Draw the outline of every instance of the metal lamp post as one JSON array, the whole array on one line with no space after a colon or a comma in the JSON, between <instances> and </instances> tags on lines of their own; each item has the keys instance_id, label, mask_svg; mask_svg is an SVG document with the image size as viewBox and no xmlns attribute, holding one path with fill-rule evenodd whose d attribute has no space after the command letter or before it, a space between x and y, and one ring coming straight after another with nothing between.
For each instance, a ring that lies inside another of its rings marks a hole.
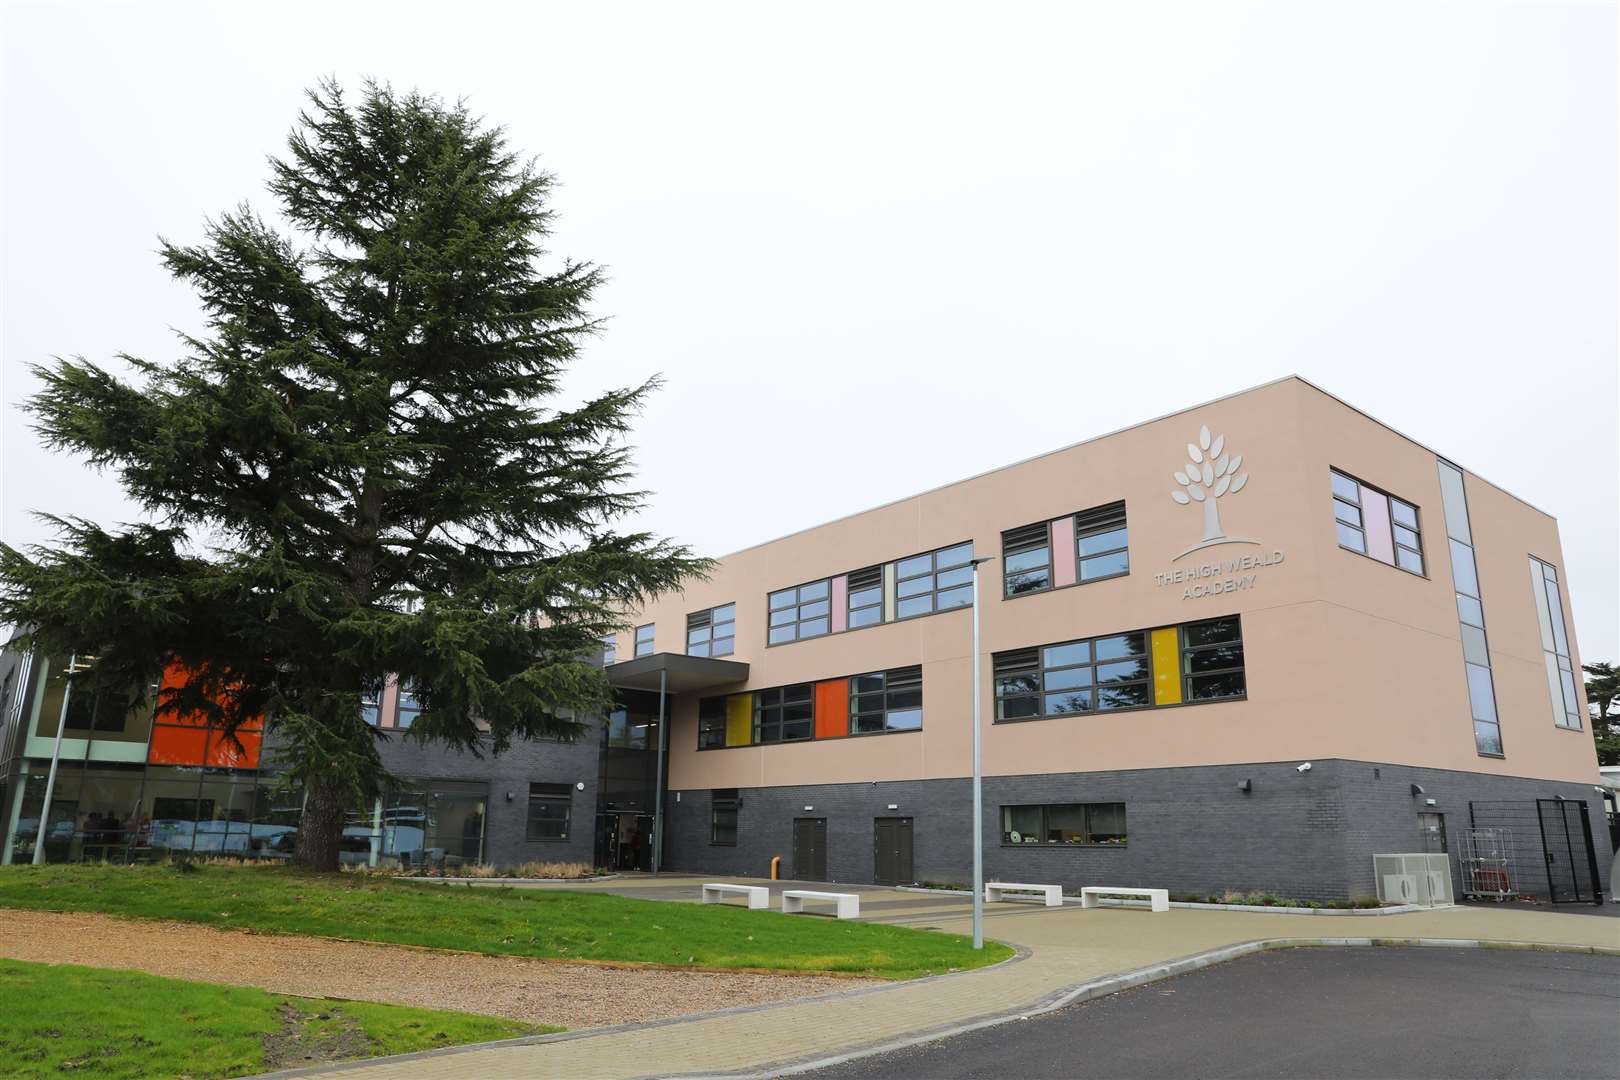
<instances>
[{"instance_id":1,"label":"metal lamp post","mask_svg":"<svg viewBox=\"0 0 1620 1080\"><path fill-rule=\"evenodd\" d=\"M972 946L976 951L983 948L983 911L984 889L983 871L981 723L980 603L979 566L992 560L990 556L972 559L972 643L971 654L973 699L971 713L972 735L972 824L973 843L972 912Z\"/></svg>"},{"instance_id":2,"label":"metal lamp post","mask_svg":"<svg viewBox=\"0 0 1620 1080\"><path fill-rule=\"evenodd\" d=\"M35 846L31 861L33 865L43 865L45 861L45 844L60 761L66 722L72 690L72 677L78 670L77 655L73 653L64 672L64 691L44 797L44 801L36 833Z\"/></svg>"}]
</instances>

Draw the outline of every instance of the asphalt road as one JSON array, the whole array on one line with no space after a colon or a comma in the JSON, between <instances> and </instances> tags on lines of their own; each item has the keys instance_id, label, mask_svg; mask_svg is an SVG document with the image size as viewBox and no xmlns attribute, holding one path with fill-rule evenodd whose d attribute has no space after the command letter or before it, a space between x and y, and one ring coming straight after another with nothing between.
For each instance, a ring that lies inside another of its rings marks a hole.
<instances>
[{"instance_id":1,"label":"asphalt road","mask_svg":"<svg viewBox=\"0 0 1620 1080\"><path fill-rule=\"evenodd\" d=\"M1076 1006L887 1054L858 1059L803 1075L829 1078L1087 1078L1173 1080L1185 1078L1241 1078L1390 1080L1394 1078L1490 1078L1494 1080L1620 1077L1620 958L1584 955L1434 948L1311 948L1264 953Z\"/></svg>"}]
</instances>

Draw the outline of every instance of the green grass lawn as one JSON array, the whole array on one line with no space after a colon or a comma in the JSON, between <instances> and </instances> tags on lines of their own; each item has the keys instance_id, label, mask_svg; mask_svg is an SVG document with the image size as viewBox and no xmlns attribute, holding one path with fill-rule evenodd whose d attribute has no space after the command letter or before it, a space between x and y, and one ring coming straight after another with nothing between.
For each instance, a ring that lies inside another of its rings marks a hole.
<instances>
[{"instance_id":1,"label":"green grass lawn","mask_svg":"<svg viewBox=\"0 0 1620 1080\"><path fill-rule=\"evenodd\" d=\"M509 1020L399 1006L276 995L259 990L155 977L138 973L0 960L0 1075L10 1078L46 1078L72 1074L99 1078L230 1077L270 1070L542 1033L552 1030Z\"/></svg>"},{"instance_id":2,"label":"green grass lawn","mask_svg":"<svg viewBox=\"0 0 1620 1080\"><path fill-rule=\"evenodd\" d=\"M199 864L189 873L173 865L118 866L80 865L0 867L0 907L90 912L194 922L214 926L538 957L710 967L853 973L889 978L907 978L987 965L1013 955L1009 946L989 942L977 953L966 936L720 906L638 900L597 893L440 885L350 874L312 875L281 866L249 867Z\"/></svg>"}]
</instances>

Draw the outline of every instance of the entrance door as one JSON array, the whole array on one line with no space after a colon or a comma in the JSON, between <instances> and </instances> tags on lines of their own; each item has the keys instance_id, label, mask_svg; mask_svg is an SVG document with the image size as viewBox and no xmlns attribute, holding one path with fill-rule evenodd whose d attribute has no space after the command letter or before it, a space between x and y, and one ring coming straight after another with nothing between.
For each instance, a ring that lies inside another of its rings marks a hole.
<instances>
[{"instance_id":1,"label":"entrance door","mask_svg":"<svg viewBox=\"0 0 1620 1080\"><path fill-rule=\"evenodd\" d=\"M793 877L800 880L821 881L827 880L827 818L795 818L794 822L793 843Z\"/></svg>"},{"instance_id":2,"label":"entrance door","mask_svg":"<svg viewBox=\"0 0 1620 1080\"><path fill-rule=\"evenodd\" d=\"M913 861L912 818L887 817L875 819L875 880L878 884L893 885L908 885L914 882Z\"/></svg>"}]
</instances>

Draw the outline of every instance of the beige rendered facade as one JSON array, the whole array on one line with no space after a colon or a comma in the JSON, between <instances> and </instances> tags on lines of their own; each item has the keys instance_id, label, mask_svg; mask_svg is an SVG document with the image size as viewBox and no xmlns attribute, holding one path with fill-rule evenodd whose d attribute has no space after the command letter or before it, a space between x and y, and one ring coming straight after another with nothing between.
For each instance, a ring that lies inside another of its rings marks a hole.
<instances>
[{"instance_id":1,"label":"beige rendered facade","mask_svg":"<svg viewBox=\"0 0 1620 1080\"><path fill-rule=\"evenodd\" d=\"M1591 799L1597 861L1607 866L1607 838L1593 788L1599 777L1578 674L1581 670L1555 518L1470 472L1461 472L1430 450L1299 378L1288 378L728 555L711 575L635 614L643 653L702 653L720 635L702 625L713 608L747 680L669 698L665 863L673 868L762 873L771 854L808 877L963 879L973 663L962 544L985 563L979 568L985 825L992 869L1024 881L1131 872L1174 888L1286 888L1329 895L1371 891L1363 850L1420 851L1438 826L1455 841L1471 823L1470 804ZM903 864L870 850L885 814L907 831ZM625 631L613 645L618 661L637 656L637 632ZM1266 847L1289 853L1286 868L1254 854ZM920 717L914 705L912 668L920 668Z\"/></svg>"}]
</instances>

